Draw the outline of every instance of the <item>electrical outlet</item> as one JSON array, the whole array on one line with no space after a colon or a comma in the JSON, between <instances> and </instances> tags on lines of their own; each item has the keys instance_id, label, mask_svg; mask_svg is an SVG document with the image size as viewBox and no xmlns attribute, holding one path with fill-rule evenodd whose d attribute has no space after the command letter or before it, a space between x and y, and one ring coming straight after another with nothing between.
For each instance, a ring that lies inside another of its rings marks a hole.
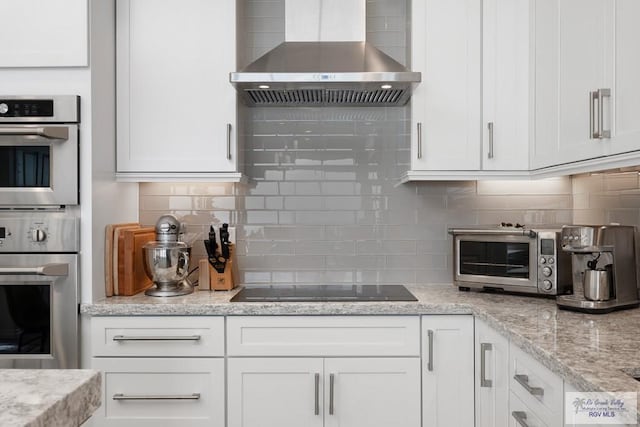
<instances>
[{"instance_id":1,"label":"electrical outlet","mask_svg":"<svg viewBox=\"0 0 640 427\"><path fill-rule=\"evenodd\" d=\"M231 226L228 227L229 237L229 242L235 244L236 242L236 228Z\"/></svg>"}]
</instances>

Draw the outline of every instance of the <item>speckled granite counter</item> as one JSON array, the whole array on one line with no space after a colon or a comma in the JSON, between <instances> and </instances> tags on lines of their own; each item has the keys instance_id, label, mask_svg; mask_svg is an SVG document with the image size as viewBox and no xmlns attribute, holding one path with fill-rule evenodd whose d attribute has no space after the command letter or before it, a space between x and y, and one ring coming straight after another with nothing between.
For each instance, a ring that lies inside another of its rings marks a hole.
<instances>
[{"instance_id":1,"label":"speckled granite counter","mask_svg":"<svg viewBox=\"0 0 640 427\"><path fill-rule=\"evenodd\" d=\"M640 391L640 383L620 370L632 371L640 367L640 309L625 310L604 315L591 315L559 310L553 299L470 292L460 292L451 285L406 286L420 300L416 302L287 303L230 303L229 299L237 292L199 292L183 297L159 298L147 297L142 294L131 297L113 297L91 304L82 304L81 313L94 316L147 315L382 315L405 314L473 314L487 323L571 384L584 391Z\"/></svg>"},{"instance_id":2,"label":"speckled granite counter","mask_svg":"<svg viewBox=\"0 0 640 427\"><path fill-rule=\"evenodd\" d=\"M6 427L23 426L27 427L78 426L88 419L100 405L101 399L101 374L94 370L58 370L50 369L40 370L4 369L0 372L0 426Z\"/></svg>"}]
</instances>

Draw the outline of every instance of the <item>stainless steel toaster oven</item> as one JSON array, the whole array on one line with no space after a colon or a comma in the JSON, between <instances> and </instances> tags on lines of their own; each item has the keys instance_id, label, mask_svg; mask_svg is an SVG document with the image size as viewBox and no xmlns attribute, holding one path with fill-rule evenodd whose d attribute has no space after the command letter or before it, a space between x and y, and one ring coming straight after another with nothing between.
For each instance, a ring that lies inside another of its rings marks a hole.
<instances>
[{"instance_id":1,"label":"stainless steel toaster oven","mask_svg":"<svg viewBox=\"0 0 640 427\"><path fill-rule=\"evenodd\" d=\"M571 292L572 275L570 254L561 250L561 228L552 228L530 229L522 226L512 227L485 227L477 226L465 228L450 228L449 233L453 235L453 279L455 286L464 289L474 288L487 289L499 289L510 292L550 295L559 295Z\"/></svg>"}]
</instances>

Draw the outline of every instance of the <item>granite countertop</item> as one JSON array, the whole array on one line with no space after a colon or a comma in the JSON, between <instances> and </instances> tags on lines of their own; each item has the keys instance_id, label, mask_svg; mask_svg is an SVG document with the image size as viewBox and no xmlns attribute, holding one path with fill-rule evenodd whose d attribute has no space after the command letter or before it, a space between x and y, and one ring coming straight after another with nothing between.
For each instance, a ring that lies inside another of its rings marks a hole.
<instances>
[{"instance_id":1,"label":"granite countertop","mask_svg":"<svg viewBox=\"0 0 640 427\"><path fill-rule=\"evenodd\" d=\"M101 374L96 370L38 369L0 369L0 426L7 427L22 426L27 427L78 426L88 419L101 404Z\"/></svg>"},{"instance_id":2,"label":"granite countertop","mask_svg":"<svg viewBox=\"0 0 640 427\"><path fill-rule=\"evenodd\" d=\"M474 314L557 374L580 390L617 392L630 391L640 392L640 383L622 371L632 372L640 370L640 309L633 309L598 315L578 313L558 309L554 299L475 292L461 292L450 285L411 285L406 287L418 298L418 302L369 302L257 303L253 302L229 303L230 298L238 291L220 292L198 292L183 297L157 298L140 294L130 297L113 297L81 306L81 313L92 316L157 315L396 315L419 314Z\"/></svg>"}]
</instances>

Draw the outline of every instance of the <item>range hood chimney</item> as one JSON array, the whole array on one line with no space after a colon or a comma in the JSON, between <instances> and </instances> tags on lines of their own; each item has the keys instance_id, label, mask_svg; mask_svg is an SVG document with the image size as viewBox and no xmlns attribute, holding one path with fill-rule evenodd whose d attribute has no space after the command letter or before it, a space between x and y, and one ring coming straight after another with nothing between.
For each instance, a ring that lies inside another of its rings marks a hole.
<instances>
[{"instance_id":1,"label":"range hood chimney","mask_svg":"<svg viewBox=\"0 0 640 427\"><path fill-rule=\"evenodd\" d=\"M404 66L365 41L366 0L285 0L285 41L240 71L230 73L230 81L236 88L242 100L249 106L307 106L311 107L330 106L402 106L409 100L413 86L421 81L421 73L407 70Z\"/></svg>"}]
</instances>

